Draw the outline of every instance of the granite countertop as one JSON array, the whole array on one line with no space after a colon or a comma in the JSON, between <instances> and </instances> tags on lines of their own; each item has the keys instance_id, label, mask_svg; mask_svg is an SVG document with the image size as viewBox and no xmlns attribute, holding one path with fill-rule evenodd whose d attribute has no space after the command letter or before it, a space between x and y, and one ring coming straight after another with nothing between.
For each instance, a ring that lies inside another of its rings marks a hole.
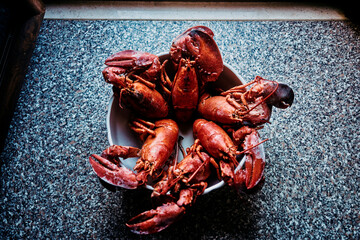
<instances>
[{"instance_id":1,"label":"granite countertop","mask_svg":"<svg viewBox=\"0 0 360 240\"><path fill-rule=\"evenodd\" d=\"M111 86L105 83L101 74L105 57L120 50L132 49L157 53L168 51L173 38L189 27L196 25L206 25L213 30L224 61L232 65L246 81L252 80L256 75L286 83L295 90L295 102L291 108L284 110L274 109L271 124L261 130L261 135L271 139L264 144L267 161L265 171L266 181L262 190L255 195L240 195L225 187L198 198L194 207L190 209L181 221L158 234L139 237L143 239L253 239L356 239L360 238L360 150L360 32L358 26L348 21L209 21L204 22L174 21L102 21L44 20L14 115L4 150L1 154L0 238L19 238L42 239L46 238L99 239L110 238L139 239L138 235L131 233L125 226L126 221L137 214L151 208L148 190L122 190L111 192L101 186L87 159L91 153L100 153L108 144L105 120L108 102L112 94Z\"/></svg>"}]
</instances>

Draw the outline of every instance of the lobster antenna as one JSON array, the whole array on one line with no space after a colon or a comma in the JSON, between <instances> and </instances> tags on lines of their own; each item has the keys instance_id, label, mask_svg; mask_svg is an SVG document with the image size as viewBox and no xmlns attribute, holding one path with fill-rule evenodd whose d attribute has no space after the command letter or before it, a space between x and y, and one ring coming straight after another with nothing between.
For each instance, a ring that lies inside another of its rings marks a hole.
<instances>
[{"instance_id":1,"label":"lobster antenna","mask_svg":"<svg viewBox=\"0 0 360 240\"><path fill-rule=\"evenodd\" d=\"M185 157L186 153L185 154L185 149L184 148L180 142L185 138L181 136L179 136L178 139L178 145L180 149L181 153L182 151L183 159Z\"/></svg>"},{"instance_id":2,"label":"lobster antenna","mask_svg":"<svg viewBox=\"0 0 360 240\"><path fill-rule=\"evenodd\" d=\"M251 85L260 80L258 75L256 78L255 76L255 79L245 84L244 84L237 86L236 86L225 91L220 94L222 95L226 95L230 93L237 92L238 92L246 87Z\"/></svg>"},{"instance_id":3,"label":"lobster antenna","mask_svg":"<svg viewBox=\"0 0 360 240\"><path fill-rule=\"evenodd\" d=\"M242 151L238 152L235 153L238 155L239 155L248 151L249 150L250 150L256 147L269 140L269 138L268 138L264 140L263 140L256 144Z\"/></svg>"},{"instance_id":4,"label":"lobster antenna","mask_svg":"<svg viewBox=\"0 0 360 240\"><path fill-rule=\"evenodd\" d=\"M167 64L168 60L166 60L162 63L161 68L160 79L162 84L160 84L162 88L169 96L171 95L171 91L173 83L171 81L165 69L165 65Z\"/></svg>"},{"instance_id":5,"label":"lobster antenna","mask_svg":"<svg viewBox=\"0 0 360 240\"><path fill-rule=\"evenodd\" d=\"M180 136L179 139L176 143L175 150L175 155L174 160L173 169L175 169L178 161L179 151L180 145L179 140L180 142Z\"/></svg>"}]
</instances>

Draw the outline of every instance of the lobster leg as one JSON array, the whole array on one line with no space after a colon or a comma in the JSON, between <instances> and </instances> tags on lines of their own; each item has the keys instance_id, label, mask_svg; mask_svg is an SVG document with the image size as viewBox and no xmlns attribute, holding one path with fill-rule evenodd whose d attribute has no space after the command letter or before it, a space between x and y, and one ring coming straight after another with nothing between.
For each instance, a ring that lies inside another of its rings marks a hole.
<instances>
[{"instance_id":1,"label":"lobster leg","mask_svg":"<svg viewBox=\"0 0 360 240\"><path fill-rule=\"evenodd\" d=\"M232 98L232 93L231 95L227 95L226 98L227 102L237 110L235 111L243 111L247 110L247 103L245 99L245 103L243 100L243 105L239 104L233 96Z\"/></svg>"},{"instance_id":2,"label":"lobster leg","mask_svg":"<svg viewBox=\"0 0 360 240\"><path fill-rule=\"evenodd\" d=\"M173 83L171 81L169 77L166 72L165 65L167 64L168 60L165 60L161 66L161 73L160 77L161 83L160 85L167 96L170 97L171 95L171 91Z\"/></svg>"},{"instance_id":3,"label":"lobster leg","mask_svg":"<svg viewBox=\"0 0 360 240\"><path fill-rule=\"evenodd\" d=\"M176 203L172 202L171 203L167 203L154 209L144 212L130 219L126 226L129 227L132 232L139 234L150 234L162 231L170 225L182 217L185 213L185 208L182 206L178 206Z\"/></svg>"},{"instance_id":4,"label":"lobster leg","mask_svg":"<svg viewBox=\"0 0 360 240\"><path fill-rule=\"evenodd\" d=\"M149 81L148 81L141 77L137 75L133 74L131 75L136 78L136 80L142 83L147 86L147 87L151 89L155 89L156 85L153 83Z\"/></svg>"},{"instance_id":5,"label":"lobster leg","mask_svg":"<svg viewBox=\"0 0 360 240\"><path fill-rule=\"evenodd\" d=\"M131 122L130 128L139 135L139 138L144 142L148 135L155 137L156 135L155 131L153 129L155 128L155 124L151 122L140 119L136 119Z\"/></svg>"}]
</instances>

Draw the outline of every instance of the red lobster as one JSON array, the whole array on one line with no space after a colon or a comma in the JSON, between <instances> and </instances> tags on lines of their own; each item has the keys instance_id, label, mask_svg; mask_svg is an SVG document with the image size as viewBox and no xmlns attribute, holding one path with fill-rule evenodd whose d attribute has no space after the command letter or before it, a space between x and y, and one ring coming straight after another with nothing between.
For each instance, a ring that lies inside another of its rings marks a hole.
<instances>
[{"instance_id":1,"label":"red lobster","mask_svg":"<svg viewBox=\"0 0 360 240\"><path fill-rule=\"evenodd\" d=\"M220 52L213 38L213 33L209 28L202 26L196 26L187 30L176 38L173 42L170 51L170 56L174 66L177 71L173 83L169 79L165 71L165 65L167 61L163 62L162 69L161 78L164 91L171 96L172 103L176 118L181 121L184 122L188 121L197 107L199 96L199 89L207 82L217 80L223 69L223 64Z\"/></svg>"},{"instance_id":2,"label":"red lobster","mask_svg":"<svg viewBox=\"0 0 360 240\"><path fill-rule=\"evenodd\" d=\"M98 176L99 178L112 185L130 189L134 189L145 184L147 181L148 175L155 179L159 175L158 171L161 170L173 151L178 137L179 130L175 121L168 119L159 120L153 123L137 119L132 122L131 128L140 135L140 138L145 140L141 149L133 147L127 147L115 145L111 146L103 152L101 156L93 154L89 159L94 171ZM126 159L130 157L140 157L137 161L134 169L137 173L134 172L120 165L119 157Z\"/></svg>"},{"instance_id":3,"label":"red lobster","mask_svg":"<svg viewBox=\"0 0 360 240\"><path fill-rule=\"evenodd\" d=\"M122 103L143 116L149 118L165 118L168 114L168 105L163 96L154 88L156 87L155 82L160 71L160 62L158 57L152 54L148 53L130 50L126 50L117 53L110 56L104 63L109 66L102 71L106 82L111 83L114 87L114 93L119 99L120 106L122 107Z\"/></svg>"},{"instance_id":4,"label":"red lobster","mask_svg":"<svg viewBox=\"0 0 360 240\"><path fill-rule=\"evenodd\" d=\"M195 141L192 147L188 151L187 156L178 164L170 167L167 173L162 180L155 185L152 197L156 197L167 196L167 202L156 208L142 213L129 220L129 221L126 225L134 232L140 234L152 234L163 230L182 217L186 213L186 208L193 205L197 197L203 193L207 186L206 180L209 176L211 172L210 163L217 165L211 157L205 152L203 150L201 145L199 145L199 141Z\"/></svg>"},{"instance_id":5,"label":"red lobster","mask_svg":"<svg viewBox=\"0 0 360 240\"><path fill-rule=\"evenodd\" d=\"M227 184L236 188L239 190L248 190L253 188L262 180L265 162L257 146L265 141L260 141L259 135L255 129L246 132L244 128L240 135L240 131L233 134L236 138L236 145L223 128L211 121L208 121L204 119L197 119L193 125L193 131L194 137L199 139L200 143L210 155L220 162L221 175L223 179ZM236 156L241 154L244 153L246 158L245 165L245 169L241 169L237 161ZM244 140L243 147L244 151L238 151L238 145L241 140Z\"/></svg>"},{"instance_id":6,"label":"red lobster","mask_svg":"<svg viewBox=\"0 0 360 240\"><path fill-rule=\"evenodd\" d=\"M198 107L199 113L206 119L220 123L225 124L245 123L254 126L269 122L270 119L272 106L280 108L286 108L292 105L294 97L294 92L288 85L264 79L258 76L255 79L247 84L237 86L221 93L221 96L212 96L206 93L201 98ZM248 86L254 84L250 89L245 88Z\"/></svg>"}]
</instances>

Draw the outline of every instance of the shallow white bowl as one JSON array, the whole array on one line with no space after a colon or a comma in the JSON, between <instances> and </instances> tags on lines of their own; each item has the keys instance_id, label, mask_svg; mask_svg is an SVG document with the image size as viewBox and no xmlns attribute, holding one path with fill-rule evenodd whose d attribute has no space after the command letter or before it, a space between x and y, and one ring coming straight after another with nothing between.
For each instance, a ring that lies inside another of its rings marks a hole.
<instances>
[{"instance_id":1,"label":"shallow white bowl","mask_svg":"<svg viewBox=\"0 0 360 240\"><path fill-rule=\"evenodd\" d=\"M129 122L130 111L119 107L118 99L111 97L109 102L106 122L107 124L108 138L110 145L132 146L141 148L141 142L137 139L128 126ZM228 64L224 63L224 69L218 80L216 81L215 85L221 89L226 90L234 86L244 83L243 78L237 74L235 70ZM182 145L185 149L191 146L194 142L192 127L193 122L190 122L186 124L179 123L179 134L184 138L182 141ZM208 180L208 186L203 194L205 194L224 185L224 181L220 181L214 176L213 178ZM132 169L135 165L137 158L130 158L121 161L125 167ZM158 53L161 62L170 57L169 53ZM146 188L153 190L152 185L146 185ZM262 145L261 146L260 150L264 153ZM183 156L180 153L179 156ZM180 157L179 161L182 161Z\"/></svg>"}]
</instances>

